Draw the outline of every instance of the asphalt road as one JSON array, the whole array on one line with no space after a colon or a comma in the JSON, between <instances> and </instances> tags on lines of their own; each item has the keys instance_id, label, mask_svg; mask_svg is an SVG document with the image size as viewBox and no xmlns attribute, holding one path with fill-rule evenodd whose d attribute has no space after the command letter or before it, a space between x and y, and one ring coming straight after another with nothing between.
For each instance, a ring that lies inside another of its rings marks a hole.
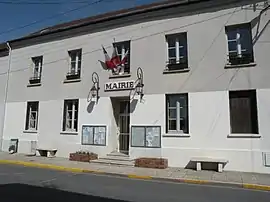
<instances>
[{"instance_id":1,"label":"asphalt road","mask_svg":"<svg viewBox=\"0 0 270 202\"><path fill-rule=\"evenodd\" d=\"M25 201L55 201L57 200L67 202L125 202L163 202L167 201L172 202L241 202L270 202L270 192L259 191L213 186L172 183L131 179L125 178L88 174L78 174L41 169L0 164L0 202Z\"/></svg>"}]
</instances>

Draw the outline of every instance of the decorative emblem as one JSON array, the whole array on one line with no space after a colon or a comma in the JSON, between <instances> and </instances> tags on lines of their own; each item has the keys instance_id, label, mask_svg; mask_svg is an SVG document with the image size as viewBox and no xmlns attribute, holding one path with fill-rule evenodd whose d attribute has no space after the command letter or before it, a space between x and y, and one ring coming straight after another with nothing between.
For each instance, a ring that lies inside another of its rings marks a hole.
<instances>
[{"instance_id":1,"label":"decorative emblem","mask_svg":"<svg viewBox=\"0 0 270 202\"><path fill-rule=\"evenodd\" d=\"M113 52L111 58L108 54L105 48L102 46L103 51L105 58L105 62L100 61L101 65L102 65L103 69L108 70L112 72L112 74L116 75L120 75L124 74L124 66L126 62L128 54L129 51L127 50L123 57L122 56L122 60L117 53L117 50L115 46L113 46Z\"/></svg>"}]
</instances>

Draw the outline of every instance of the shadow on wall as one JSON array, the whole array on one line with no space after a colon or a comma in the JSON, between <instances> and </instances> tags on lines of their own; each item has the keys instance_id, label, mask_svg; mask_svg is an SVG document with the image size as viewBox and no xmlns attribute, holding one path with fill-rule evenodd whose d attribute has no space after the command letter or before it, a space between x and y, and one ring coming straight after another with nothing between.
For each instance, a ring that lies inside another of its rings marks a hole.
<instances>
[{"instance_id":1,"label":"shadow on wall","mask_svg":"<svg viewBox=\"0 0 270 202\"><path fill-rule=\"evenodd\" d=\"M1 201L5 202L12 201L26 201L30 202L35 201L54 201L75 202L91 202L89 201L98 202L126 202L128 201L117 200L106 198L89 195L85 195L76 193L69 192L55 189L56 188L34 186L23 184L7 184L3 185L0 185L0 187Z\"/></svg>"},{"instance_id":2,"label":"shadow on wall","mask_svg":"<svg viewBox=\"0 0 270 202\"><path fill-rule=\"evenodd\" d=\"M130 113L133 113L135 110L138 103L138 99L132 99L131 103L130 104Z\"/></svg>"},{"instance_id":3,"label":"shadow on wall","mask_svg":"<svg viewBox=\"0 0 270 202\"><path fill-rule=\"evenodd\" d=\"M95 101L90 101L90 102L87 107L87 111L88 113L92 113L93 110L95 105Z\"/></svg>"},{"instance_id":4,"label":"shadow on wall","mask_svg":"<svg viewBox=\"0 0 270 202\"><path fill-rule=\"evenodd\" d=\"M131 101L130 108L130 113L133 113L137 105L138 101L138 99L134 99ZM90 101L87 107L87 111L88 113L92 113L95 106L95 102L94 101Z\"/></svg>"}]
</instances>

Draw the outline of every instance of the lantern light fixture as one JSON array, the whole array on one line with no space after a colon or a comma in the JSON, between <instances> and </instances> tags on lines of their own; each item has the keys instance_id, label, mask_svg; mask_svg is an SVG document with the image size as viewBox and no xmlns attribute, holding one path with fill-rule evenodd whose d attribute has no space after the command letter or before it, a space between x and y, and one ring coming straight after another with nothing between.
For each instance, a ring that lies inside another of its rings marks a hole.
<instances>
[{"instance_id":1,"label":"lantern light fixture","mask_svg":"<svg viewBox=\"0 0 270 202\"><path fill-rule=\"evenodd\" d=\"M92 87L90 90L91 96L91 100L92 102L94 98L97 103L100 97L99 94L100 87L99 84L99 77L97 73L95 72L93 72L92 77L93 86Z\"/></svg>"}]
</instances>

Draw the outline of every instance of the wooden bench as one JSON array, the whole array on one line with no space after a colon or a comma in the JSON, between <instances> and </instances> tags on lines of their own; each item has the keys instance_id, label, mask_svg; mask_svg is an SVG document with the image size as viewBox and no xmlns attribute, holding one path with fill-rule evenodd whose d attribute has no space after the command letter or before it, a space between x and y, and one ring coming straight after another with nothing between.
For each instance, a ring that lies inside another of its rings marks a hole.
<instances>
[{"instance_id":1,"label":"wooden bench","mask_svg":"<svg viewBox=\"0 0 270 202\"><path fill-rule=\"evenodd\" d=\"M223 165L229 162L227 161L229 160L223 159L214 158L202 157L195 157L191 158L192 163L193 162L196 162L196 170L199 171L201 170L201 163L204 162L217 163L218 165L218 172L222 172L223 170Z\"/></svg>"},{"instance_id":2,"label":"wooden bench","mask_svg":"<svg viewBox=\"0 0 270 202\"><path fill-rule=\"evenodd\" d=\"M46 154L46 156L49 157L55 157L55 152L56 154L57 149L42 148L38 148L35 150L39 151L40 155L43 156L44 156L45 152Z\"/></svg>"}]
</instances>

